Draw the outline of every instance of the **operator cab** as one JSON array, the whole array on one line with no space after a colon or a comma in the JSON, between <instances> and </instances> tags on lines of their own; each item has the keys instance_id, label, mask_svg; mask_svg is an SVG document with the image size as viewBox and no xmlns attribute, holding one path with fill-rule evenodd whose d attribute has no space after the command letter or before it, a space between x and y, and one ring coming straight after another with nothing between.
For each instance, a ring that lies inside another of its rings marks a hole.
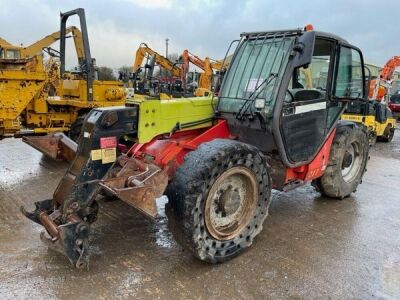
<instances>
[{"instance_id":1,"label":"operator cab","mask_svg":"<svg viewBox=\"0 0 400 300\"><path fill-rule=\"evenodd\" d=\"M360 100L364 101L366 96L365 90L364 65L361 51L335 35L309 30L296 29L283 31L243 33L233 56L231 64L224 77L219 94L217 113L227 120L232 133L237 134L241 141L252 144L267 153L278 153L285 166L292 167L309 162L314 158L337 123L348 101Z\"/></svg>"}]
</instances>

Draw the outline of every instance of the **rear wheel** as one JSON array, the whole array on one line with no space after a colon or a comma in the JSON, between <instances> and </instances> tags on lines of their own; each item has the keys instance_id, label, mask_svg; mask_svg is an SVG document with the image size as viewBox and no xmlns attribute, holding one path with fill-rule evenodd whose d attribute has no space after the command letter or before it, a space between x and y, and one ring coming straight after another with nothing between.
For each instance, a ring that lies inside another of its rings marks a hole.
<instances>
[{"instance_id":1,"label":"rear wheel","mask_svg":"<svg viewBox=\"0 0 400 300\"><path fill-rule=\"evenodd\" d=\"M352 126L343 126L338 128L331 147L328 167L326 169L324 175L315 182L317 187L322 194L332 198L344 198L355 192L358 186L362 182L362 177L365 171L368 158L369 149L368 134L364 128L356 124Z\"/></svg>"},{"instance_id":2,"label":"rear wheel","mask_svg":"<svg viewBox=\"0 0 400 300\"><path fill-rule=\"evenodd\" d=\"M385 129L383 136L380 137L380 140L384 142L391 142L394 136L394 132L395 130L392 126L391 124L388 124Z\"/></svg>"},{"instance_id":3,"label":"rear wheel","mask_svg":"<svg viewBox=\"0 0 400 300\"><path fill-rule=\"evenodd\" d=\"M255 147L235 141L218 139L211 142L202 144L198 149L186 155L184 163L178 170L166 193L169 200L167 211L171 230L179 243L200 259L211 263L222 262L234 257L251 245L254 238L261 230L265 219L268 213L271 191L271 183L268 166L264 157Z\"/></svg>"}]
</instances>

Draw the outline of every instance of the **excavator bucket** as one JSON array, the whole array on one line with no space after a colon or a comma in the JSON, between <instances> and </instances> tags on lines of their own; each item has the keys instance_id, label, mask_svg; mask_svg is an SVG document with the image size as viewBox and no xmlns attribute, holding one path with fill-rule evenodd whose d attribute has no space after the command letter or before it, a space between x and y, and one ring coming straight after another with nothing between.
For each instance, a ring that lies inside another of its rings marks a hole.
<instances>
[{"instance_id":1,"label":"excavator bucket","mask_svg":"<svg viewBox=\"0 0 400 300\"><path fill-rule=\"evenodd\" d=\"M43 136L24 136L23 141L37 150L41 152L47 156L55 160L64 160L68 162L72 162L76 154L77 148L77 144L63 133L54 133Z\"/></svg>"},{"instance_id":2,"label":"excavator bucket","mask_svg":"<svg viewBox=\"0 0 400 300\"><path fill-rule=\"evenodd\" d=\"M96 220L98 211L97 196L100 190L104 189L151 217L156 216L156 198L162 195L167 184L167 174L157 166L148 161L132 158L124 154L118 155L118 141L123 136L137 137L137 126L138 118L137 107L111 107L93 109L89 114L82 128L83 133L78 140L78 146L73 161L60 182L51 199L35 202L35 211L29 212L22 207L21 211L29 219L43 226L45 231L41 233L41 239L50 247L66 256L76 268L86 268L89 263L89 244L90 224ZM47 140L41 140L40 145L44 147L52 146L58 142L63 141L64 137L58 141L56 135L52 144Z\"/></svg>"}]
</instances>

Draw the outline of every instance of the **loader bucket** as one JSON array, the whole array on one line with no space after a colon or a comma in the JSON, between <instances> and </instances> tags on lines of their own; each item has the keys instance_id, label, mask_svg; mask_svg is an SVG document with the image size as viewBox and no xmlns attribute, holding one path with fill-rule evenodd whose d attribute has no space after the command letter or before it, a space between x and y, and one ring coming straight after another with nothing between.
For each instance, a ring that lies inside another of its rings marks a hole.
<instances>
[{"instance_id":1,"label":"loader bucket","mask_svg":"<svg viewBox=\"0 0 400 300\"><path fill-rule=\"evenodd\" d=\"M55 160L64 160L68 162L72 162L76 154L77 148L77 144L63 133L55 133L42 136L24 136L23 141L37 150L41 152L47 156Z\"/></svg>"},{"instance_id":2,"label":"loader bucket","mask_svg":"<svg viewBox=\"0 0 400 300\"><path fill-rule=\"evenodd\" d=\"M167 174L154 164L148 164L133 158L129 158L125 156L121 156L117 163L118 167L122 168L115 174L111 173L109 178L99 183L103 188L118 198L137 209L141 212L150 217L155 218L157 214L156 202L156 198L162 196L168 183L168 178Z\"/></svg>"}]
</instances>

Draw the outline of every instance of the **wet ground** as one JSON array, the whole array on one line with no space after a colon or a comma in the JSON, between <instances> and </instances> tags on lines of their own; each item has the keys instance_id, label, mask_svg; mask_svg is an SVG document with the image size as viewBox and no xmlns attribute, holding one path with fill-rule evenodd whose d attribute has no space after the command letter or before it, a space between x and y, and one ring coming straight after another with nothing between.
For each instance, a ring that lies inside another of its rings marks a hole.
<instances>
[{"instance_id":1,"label":"wet ground","mask_svg":"<svg viewBox=\"0 0 400 300\"><path fill-rule=\"evenodd\" d=\"M39 239L40 227L22 217L18 207L50 197L67 165L52 162L19 140L10 139L0 142L0 298L17 298L106 299L110 298L217 299L303 298L364 299L373 298L400 299L400 131L391 144L378 143L371 152L371 158L363 183L352 197L341 201L324 199L309 185L286 194L274 193L269 216L264 224L264 229L249 250L234 260L220 265L209 265L198 261L180 247L171 237L163 210L163 203L159 203L160 217L154 222L149 221L120 201L103 203L99 219L94 228L91 263L89 271L80 271L72 268L64 257L48 249Z\"/></svg>"}]
</instances>

